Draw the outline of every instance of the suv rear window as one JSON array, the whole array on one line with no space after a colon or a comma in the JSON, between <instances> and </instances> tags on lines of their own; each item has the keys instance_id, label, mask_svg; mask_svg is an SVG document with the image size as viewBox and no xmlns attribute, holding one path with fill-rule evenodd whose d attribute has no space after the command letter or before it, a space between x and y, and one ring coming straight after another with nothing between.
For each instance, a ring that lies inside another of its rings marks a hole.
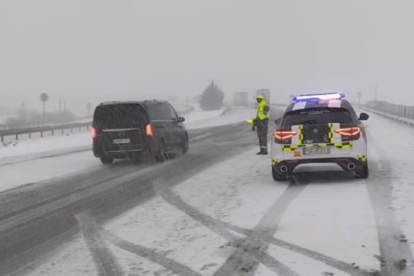
<instances>
[{"instance_id":1,"label":"suv rear window","mask_svg":"<svg viewBox=\"0 0 414 276\"><path fill-rule=\"evenodd\" d=\"M146 113L142 106L139 104L115 104L111 105L98 106L95 111L94 116L93 125L95 128L106 129L129 128L133 128L140 127L147 122Z\"/></svg>"},{"instance_id":2,"label":"suv rear window","mask_svg":"<svg viewBox=\"0 0 414 276\"><path fill-rule=\"evenodd\" d=\"M302 125L320 124L335 123L350 123L353 121L350 113L346 109L342 108L313 108L311 109L306 109L291 111L286 114L283 121L282 126Z\"/></svg>"}]
</instances>

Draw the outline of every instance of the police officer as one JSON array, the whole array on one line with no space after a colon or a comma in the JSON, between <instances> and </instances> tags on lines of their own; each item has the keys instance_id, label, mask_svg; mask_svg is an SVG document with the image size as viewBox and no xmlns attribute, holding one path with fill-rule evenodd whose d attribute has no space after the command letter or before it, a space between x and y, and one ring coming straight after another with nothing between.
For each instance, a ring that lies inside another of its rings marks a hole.
<instances>
[{"instance_id":1,"label":"police officer","mask_svg":"<svg viewBox=\"0 0 414 276\"><path fill-rule=\"evenodd\" d=\"M253 125L252 129L255 130L257 129L257 132L259 140L260 150L257 154L260 155L266 155L268 154L267 145L267 141L268 125L270 117L270 110L269 106L266 102L264 96L257 96L256 101L257 99L258 107L257 112L257 116L253 121Z\"/></svg>"}]
</instances>

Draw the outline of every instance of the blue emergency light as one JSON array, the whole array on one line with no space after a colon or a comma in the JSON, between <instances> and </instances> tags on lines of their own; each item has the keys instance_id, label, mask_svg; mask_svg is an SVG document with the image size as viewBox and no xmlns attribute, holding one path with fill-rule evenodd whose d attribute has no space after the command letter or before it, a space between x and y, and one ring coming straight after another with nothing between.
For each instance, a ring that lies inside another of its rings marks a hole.
<instances>
[{"instance_id":1,"label":"blue emergency light","mask_svg":"<svg viewBox=\"0 0 414 276\"><path fill-rule=\"evenodd\" d=\"M314 94L300 95L293 97L292 100L294 103L306 101L318 101L333 100L337 99L338 100L345 98L345 94L344 93L330 92L328 93L322 93Z\"/></svg>"}]
</instances>

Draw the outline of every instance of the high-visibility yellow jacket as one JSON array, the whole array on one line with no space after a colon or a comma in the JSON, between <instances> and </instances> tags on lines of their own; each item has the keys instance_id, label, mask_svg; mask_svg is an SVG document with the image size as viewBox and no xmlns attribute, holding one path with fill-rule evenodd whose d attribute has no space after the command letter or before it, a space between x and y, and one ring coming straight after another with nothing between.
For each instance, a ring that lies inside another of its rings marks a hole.
<instances>
[{"instance_id":1,"label":"high-visibility yellow jacket","mask_svg":"<svg viewBox=\"0 0 414 276\"><path fill-rule=\"evenodd\" d=\"M267 101L263 100L259 103L257 111L257 120L259 120L261 121L266 119L270 119L270 110L269 105L265 102Z\"/></svg>"}]
</instances>

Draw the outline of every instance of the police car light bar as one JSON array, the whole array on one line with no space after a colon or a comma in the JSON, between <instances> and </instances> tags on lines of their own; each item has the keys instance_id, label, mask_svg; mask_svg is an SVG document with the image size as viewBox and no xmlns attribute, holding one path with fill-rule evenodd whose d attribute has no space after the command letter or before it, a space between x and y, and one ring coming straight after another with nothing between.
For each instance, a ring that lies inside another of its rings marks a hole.
<instances>
[{"instance_id":1,"label":"police car light bar","mask_svg":"<svg viewBox=\"0 0 414 276\"><path fill-rule=\"evenodd\" d=\"M311 100L324 100L341 99L345 98L345 95L342 93L335 93L329 92L331 93L321 93L315 94L299 95L293 98L292 101L295 102Z\"/></svg>"}]
</instances>

